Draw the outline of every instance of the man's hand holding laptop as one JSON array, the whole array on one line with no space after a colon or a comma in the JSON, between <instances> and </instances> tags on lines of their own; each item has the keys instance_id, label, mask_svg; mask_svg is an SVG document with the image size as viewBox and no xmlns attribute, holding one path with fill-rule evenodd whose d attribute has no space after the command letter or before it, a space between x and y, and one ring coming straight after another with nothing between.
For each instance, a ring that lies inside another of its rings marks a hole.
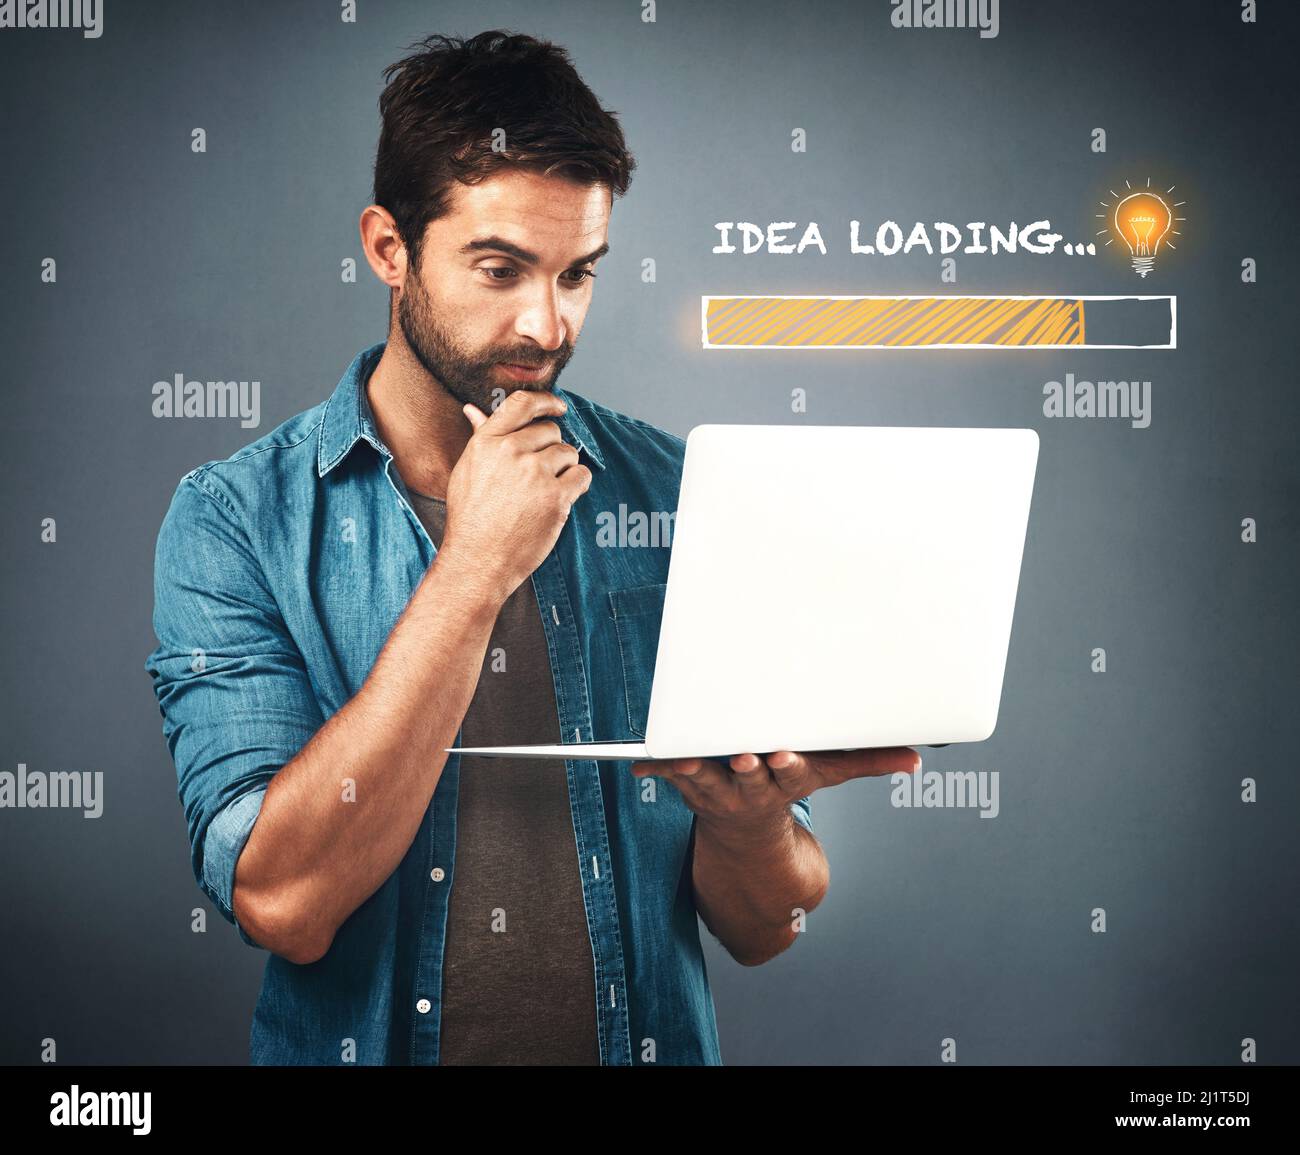
<instances>
[{"instance_id":1,"label":"man's hand holding laptop","mask_svg":"<svg viewBox=\"0 0 1300 1155\"><path fill-rule=\"evenodd\" d=\"M634 777L657 776L671 782L700 820L738 834L769 831L795 799L855 778L908 773L921 768L921 754L909 747L888 747L845 751L796 752L784 750L761 756L749 752L726 759L692 758L633 761L631 768Z\"/></svg>"},{"instance_id":2,"label":"man's hand holding laptop","mask_svg":"<svg viewBox=\"0 0 1300 1155\"><path fill-rule=\"evenodd\" d=\"M921 766L920 754L908 746L799 753L783 749L761 757L750 752L726 759L694 758L633 761L633 776L655 775L673 782L696 817L689 876L698 912L712 934L741 965L760 965L790 947L806 924L807 915L821 903L829 887L830 869L820 842L794 819L789 806L795 799L854 778L913 772Z\"/></svg>"}]
</instances>

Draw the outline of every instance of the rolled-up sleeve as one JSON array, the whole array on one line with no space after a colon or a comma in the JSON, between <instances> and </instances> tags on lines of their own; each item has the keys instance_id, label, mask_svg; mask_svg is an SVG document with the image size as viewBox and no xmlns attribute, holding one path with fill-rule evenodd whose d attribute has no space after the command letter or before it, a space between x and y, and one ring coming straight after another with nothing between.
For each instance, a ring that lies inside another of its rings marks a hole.
<instances>
[{"instance_id":1,"label":"rolled-up sleeve","mask_svg":"<svg viewBox=\"0 0 1300 1155\"><path fill-rule=\"evenodd\" d=\"M233 909L234 869L258 816L266 787L277 771L297 754L324 722L300 652L284 622L262 568L231 502L201 468L181 478L159 532L155 557L153 625L158 644L145 661L163 720L163 733L173 760L190 842L192 870L199 886L249 946L260 947L236 920Z\"/></svg>"}]
</instances>

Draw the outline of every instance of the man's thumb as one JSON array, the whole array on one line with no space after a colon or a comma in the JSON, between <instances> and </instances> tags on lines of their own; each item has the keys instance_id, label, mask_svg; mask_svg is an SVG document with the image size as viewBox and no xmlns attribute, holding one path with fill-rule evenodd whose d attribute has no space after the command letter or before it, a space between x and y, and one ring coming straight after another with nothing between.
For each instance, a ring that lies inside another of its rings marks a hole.
<instances>
[{"instance_id":1,"label":"man's thumb","mask_svg":"<svg viewBox=\"0 0 1300 1155\"><path fill-rule=\"evenodd\" d=\"M477 407L471 403L467 403L461 408L475 430L488 420L487 416Z\"/></svg>"}]
</instances>

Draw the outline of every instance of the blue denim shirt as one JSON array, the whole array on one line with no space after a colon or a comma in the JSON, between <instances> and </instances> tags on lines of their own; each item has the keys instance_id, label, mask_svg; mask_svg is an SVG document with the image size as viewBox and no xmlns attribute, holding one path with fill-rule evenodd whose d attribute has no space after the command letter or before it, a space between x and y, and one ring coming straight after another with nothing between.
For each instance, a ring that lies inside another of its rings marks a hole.
<instances>
[{"instance_id":1,"label":"blue denim shirt","mask_svg":"<svg viewBox=\"0 0 1300 1155\"><path fill-rule=\"evenodd\" d=\"M288 420L223 461L209 461L181 477L158 536L155 564L155 649L146 659L176 770L198 884L247 944L257 947L232 913L233 874L270 780L358 690L436 552L373 421L364 387L385 346L381 342L358 354L328 400ZM632 777L628 763L572 759L566 769L597 995L593 1008L604 1065L721 1063L716 1024L689 876L695 816L670 782ZM598 532L597 514L675 512L685 448L683 439L557 387L568 408L558 424L594 475L548 556L531 577L550 655L560 728L566 742L644 738L670 552L664 545L611 545ZM394 873L343 923L324 957L304 966L270 953L252 1025L249 1056L255 1064L437 1064L445 932L455 872L460 754L451 753L412 845ZM796 819L812 831L807 798L791 806Z\"/></svg>"}]
</instances>

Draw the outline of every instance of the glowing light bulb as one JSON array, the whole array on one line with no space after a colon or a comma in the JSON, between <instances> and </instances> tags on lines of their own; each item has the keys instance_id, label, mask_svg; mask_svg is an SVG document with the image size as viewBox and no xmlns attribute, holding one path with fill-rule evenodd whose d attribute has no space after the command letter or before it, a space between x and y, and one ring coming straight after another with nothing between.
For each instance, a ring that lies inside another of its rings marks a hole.
<instances>
[{"instance_id":1,"label":"glowing light bulb","mask_svg":"<svg viewBox=\"0 0 1300 1155\"><path fill-rule=\"evenodd\" d=\"M1130 194L1119 201L1114 210L1113 221L1115 229L1128 246L1132 257L1132 266L1140 276L1145 277L1151 271L1158 248L1169 231L1173 218L1171 210L1161 197L1153 193L1143 191Z\"/></svg>"}]
</instances>

